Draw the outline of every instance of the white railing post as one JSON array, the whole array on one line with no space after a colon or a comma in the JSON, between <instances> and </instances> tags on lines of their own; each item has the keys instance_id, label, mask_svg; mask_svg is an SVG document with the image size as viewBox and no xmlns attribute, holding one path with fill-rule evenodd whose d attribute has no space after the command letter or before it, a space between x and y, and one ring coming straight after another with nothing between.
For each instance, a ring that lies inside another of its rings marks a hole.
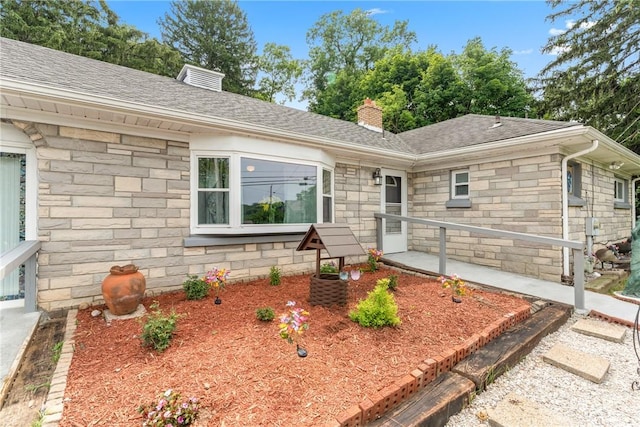
<instances>
[{"instance_id":1,"label":"white railing post","mask_svg":"<svg viewBox=\"0 0 640 427\"><path fill-rule=\"evenodd\" d=\"M573 273L574 297L574 304L576 311L583 315L586 311L585 304L584 277L584 259L583 250L575 248L571 251L573 252L574 269Z\"/></svg>"}]
</instances>

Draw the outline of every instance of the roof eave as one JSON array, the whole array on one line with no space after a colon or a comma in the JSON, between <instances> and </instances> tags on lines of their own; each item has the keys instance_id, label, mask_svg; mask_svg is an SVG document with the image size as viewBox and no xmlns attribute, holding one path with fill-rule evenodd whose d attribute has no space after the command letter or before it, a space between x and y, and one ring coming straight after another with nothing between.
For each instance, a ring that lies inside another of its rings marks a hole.
<instances>
[{"instance_id":1,"label":"roof eave","mask_svg":"<svg viewBox=\"0 0 640 427\"><path fill-rule=\"evenodd\" d=\"M134 114L156 119L167 120L193 127L198 130L188 133L209 133L213 131L246 134L270 138L276 138L282 141L301 143L315 146L320 145L335 150L336 154L352 157L357 153L358 158L371 160L392 159L402 163L414 163L415 155L411 153L404 153L391 150L364 146L343 141L287 131L235 120L192 113L145 104L121 100L109 97L90 95L84 93L31 83L26 83L18 80L3 78L0 82L0 90L4 93L29 97L33 99L102 110L108 110L123 114Z\"/></svg>"}]
</instances>

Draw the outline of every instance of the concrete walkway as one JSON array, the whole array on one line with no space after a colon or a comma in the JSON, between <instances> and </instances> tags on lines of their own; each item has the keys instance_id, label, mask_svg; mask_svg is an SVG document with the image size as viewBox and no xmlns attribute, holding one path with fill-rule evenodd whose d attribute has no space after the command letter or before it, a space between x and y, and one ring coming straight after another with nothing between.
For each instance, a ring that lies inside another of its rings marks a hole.
<instances>
[{"instance_id":1,"label":"concrete walkway","mask_svg":"<svg viewBox=\"0 0 640 427\"><path fill-rule=\"evenodd\" d=\"M502 271L488 267L447 259L446 266L446 275L456 274L465 280L469 282L490 286L508 291L537 297L570 305L574 305L574 287L551 282ZM587 312L594 311L609 317L633 323L638 311L638 305L633 303L620 300L610 296L589 291L585 291L585 307ZM437 274L439 266L439 256L415 251L402 252L404 253L385 254L383 258L417 269L433 272Z\"/></svg>"},{"instance_id":2,"label":"concrete walkway","mask_svg":"<svg viewBox=\"0 0 640 427\"><path fill-rule=\"evenodd\" d=\"M41 312L25 312L23 299L16 300L0 301L0 375L2 379L2 387L0 395L0 404L4 401L5 394L8 390L9 383L11 382L17 370L19 363L32 335L36 328L40 318Z\"/></svg>"}]
</instances>

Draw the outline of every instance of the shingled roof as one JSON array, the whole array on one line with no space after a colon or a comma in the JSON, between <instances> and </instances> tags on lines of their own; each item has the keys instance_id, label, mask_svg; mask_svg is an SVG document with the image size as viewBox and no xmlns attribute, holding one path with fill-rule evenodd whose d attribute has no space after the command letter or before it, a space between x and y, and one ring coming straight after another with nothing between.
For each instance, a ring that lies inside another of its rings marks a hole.
<instances>
[{"instance_id":1,"label":"shingled roof","mask_svg":"<svg viewBox=\"0 0 640 427\"><path fill-rule=\"evenodd\" d=\"M326 138L342 143L381 149L411 155L436 152L549 131L579 125L575 123L511 118L501 118L502 126L494 127L494 116L468 115L399 134L373 131L354 123L336 119L228 92L217 92L192 86L177 80L10 39L0 38L0 79L11 80L87 95L97 99L101 97L151 108L160 108L202 117L220 118L295 134Z\"/></svg>"},{"instance_id":2,"label":"shingled roof","mask_svg":"<svg viewBox=\"0 0 640 427\"><path fill-rule=\"evenodd\" d=\"M463 116L405 132L399 135L415 153L435 152L444 150L467 147L486 143L504 140L547 132L575 126L583 126L579 123L506 117L498 117L473 114Z\"/></svg>"}]
</instances>

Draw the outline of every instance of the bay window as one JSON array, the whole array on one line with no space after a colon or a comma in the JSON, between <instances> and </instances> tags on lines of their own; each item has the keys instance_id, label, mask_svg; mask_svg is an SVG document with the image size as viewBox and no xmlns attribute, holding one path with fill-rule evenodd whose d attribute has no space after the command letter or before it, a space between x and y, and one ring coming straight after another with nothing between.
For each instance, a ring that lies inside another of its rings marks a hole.
<instances>
[{"instance_id":1,"label":"bay window","mask_svg":"<svg viewBox=\"0 0 640 427\"><path fill-rule=\"evenodd\" d=\"M215 234L238 235L306 232L310 224L333 221L333 170L324 162L302 160L259 153L251 154L243 152L194 150L192 154L192 195L191 233L196 234Z\"/></svg>"}]
</instances>

